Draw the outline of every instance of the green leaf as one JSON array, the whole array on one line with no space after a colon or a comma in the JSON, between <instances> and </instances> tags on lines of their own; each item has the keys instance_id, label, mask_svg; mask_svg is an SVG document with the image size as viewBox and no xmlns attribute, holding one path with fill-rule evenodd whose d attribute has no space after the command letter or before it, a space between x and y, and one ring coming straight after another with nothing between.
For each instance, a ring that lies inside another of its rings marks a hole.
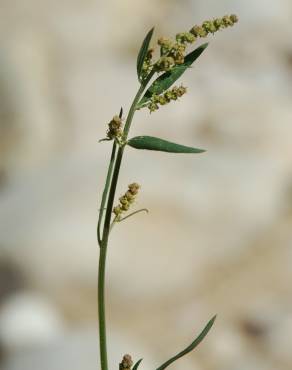
<instances>
[{"instance_id":1,"label":"green leaf","mask_svg":"<svg viewBox=\"0 0 292 370\"><path fill-rule=\"evenodd\" d=\"M146 136L138 136L130 139L127 143L130 146L136 149L142 149L158 151L174 153L201 153L206 151L204 150L186 146L167 141L156 137Z\"/></svg>"},{"instance_id":2,"label":"green leaf","mask_svg":"<svg viewBox=\"0 0 292 370\"><path fill-rule=\"evenodd\" d=\"M198 346L208 333L213 325L216 318L216 314L207 324L203 330L197 338L186 348L173 357L171 358L155 370L162 370L166 368L171 364L177 360L190 352Z\"/></svg>"},{"instance_id":3,"label":"green leaf","mask_svg":"<svg viewBox=\"0 0 292 370\"><path fill-rule=\"evenodd\" d=\"M143 64L145 60L149 47L150 42L154 31L154 26L147 34L141 46L137 59L137 73L139 81L141 81L141 75Z\"/></svg>"},{"instance_id":4,"label":"green leaf","mask_svg":"<svg viewBox=\"0 0 292 370\"><path fill-rule=\"evenodd\" d=\"M139 366L143 359L141 357L141 359L137 361L135 365L133 366L132 370L137 370Z\"/></svg>"},{"instance_id":5,"label":"green leaf","mask_svg":"<svg viewBox=\"0 0 292 370\"><path fill-rule=\"evenodd\" d=\"M123 114L123 109L121 106L119 114L119 118L123 119L122 118Z\"/></svg>"},{"instance_id":6,"label":"green leaf","mask_svg":"<svg viewBox=\"0 0 292 370\"><path fill-rule=\"evenodd\" d=\"M205 43L197 48L186 56L183 64L173 67L170 71L166 72L156 79L146 92L143 97L138 104L137 108L141 107L145 103L150 100L153 94L159 95L163 92L171 87L175 82L193 63L203 52L207 47L209 43Z\"/></svg>"}]
</instances>

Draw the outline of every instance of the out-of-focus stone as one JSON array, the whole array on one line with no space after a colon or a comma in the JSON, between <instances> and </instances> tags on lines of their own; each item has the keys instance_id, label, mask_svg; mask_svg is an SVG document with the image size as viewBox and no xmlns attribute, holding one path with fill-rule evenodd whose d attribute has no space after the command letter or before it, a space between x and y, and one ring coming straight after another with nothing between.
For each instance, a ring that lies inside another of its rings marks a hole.
<instances>
[{"instance_id":1,"label":"out-of-focus stone","mask_svg":"<svg viewBox=\"0 0 292 370\"><path fill-rule=\"evenodd\" d=\"M15 352L31 348L38 347L53 341L60 336L63 330L63 323L57 309L49 302L41 296L27 292L22 292L11 296L0 306L0 342L7 352Z\"/></svg>"},{"instance_id":2,"label":"out-of-focus stone","mask_svg":"<svg viewBox=\"0 0 292 370\"><path fill-rule=\"evenodd\" d=\"M88 327L81 329L70 330L61 337L48 344L44 344L36 349L32 349L17 353L7 358L3 365L3 370L28 370L40 368L43 370L62 370L66 369L77 370L93 370L97 368L99 361L97 335L96 330ZM147 352L147 350L126 336L117 335L111 330L109 345L109 367L114 368L118 363L118 358L124 354L121 351L131 350L132 357L136 362L143 352L144 365L150 368L155 367L155 362Z\"/></svg>"}]
</instances>

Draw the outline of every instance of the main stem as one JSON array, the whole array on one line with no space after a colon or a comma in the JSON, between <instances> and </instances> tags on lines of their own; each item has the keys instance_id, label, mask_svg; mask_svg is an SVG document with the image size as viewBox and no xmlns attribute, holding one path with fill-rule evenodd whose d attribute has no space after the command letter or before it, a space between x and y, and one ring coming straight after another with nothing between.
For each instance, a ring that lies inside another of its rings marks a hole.
<instances>
[{"instance_id":1,"label":"main stem","mask_svg":"<svg viewBox=\"0 0 292 370\"><path fill-rule=\"evenodd\" d=\"M109 194L106 207L106 212L103 230L102 238L99 243L100 249L99 263L98 280L98 310L99 328L100 350L100 356L101 370L108 370L107 348L106 331L105 301L105 271L107 251L113 205L114 201L119 174L124 151L124 146L120 146L118 151L110 184L105 184L105 191L106 193L109 187ZM151 72L146 81L142 83L134 99L128 114L123 133L124 140L126 140L128 135L137 104L139 101L146 87L153 75Z\"/></svg>"}]
</instances>

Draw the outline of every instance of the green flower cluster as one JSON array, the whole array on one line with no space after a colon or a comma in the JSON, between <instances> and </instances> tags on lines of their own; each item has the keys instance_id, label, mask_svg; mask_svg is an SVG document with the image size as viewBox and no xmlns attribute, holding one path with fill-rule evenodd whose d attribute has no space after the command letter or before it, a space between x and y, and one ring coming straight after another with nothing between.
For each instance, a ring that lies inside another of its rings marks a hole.
<instances>
[{"instance_id":1,"label":"green flower cluster","mask_svg":"<svg viewBox=\"0 0 292 370\"><path fill-rule=\"evenodd\" d=\"M140 185L136 183L131 183L133 184L128 185L128 190L123 196L119 198L119 205L118 205L113 209L113 213L114 213L116 217L116 221L120 221L122 213L128 211L132 203L133 203L140 188Z\"/></svg>"},{"instance_id":2,"label":"green flower cluster","mask_svg":"<svg viewBox=\"0 0 292 370\"><path fill-rule=\"evenodd\" d=\"M145 60L144 59L141 75L142 79L145 79L148 75L150 72L152 68L152 61L154 50L154 48L150 48L147 52L147 54Z\"/></svg>"},{"instance_id":3,"label":"green flower cluster","mask_svg":"<svg viewBox=\"0 0 292 370\"><path fill-rule=\"evenodd\" d=\"M196 41L196 39L194 35L190 32L185 32L181 33L178 33L176 36L176 41L181 44L191 44Z\"/></svg>"},{"instance_id":4,"label":"green flower cluster","mask_svg":"<svg viewBox=\"0 0 292 370\"><path fill-rule=\"evenodd\" d=\"M160 47L160 56L159 60L155 64L155 68L158 72L162 71L166 71L170 70L173 66L183 64L184 62L184 55L186 48L185 42L178 41L176 42L170 39L162 38L158 39L158 44Z\"/></svg>"},{"instance_id":5,"label":"green flower cluster","mask_svg":"<svg viewBox=\"0 0 292 370\"><path fill-rule=\"evenodd\" d=\"M131 370L133 363L131 356L129 354L125 354L127 355L124 355L122 361L119 365L119 370Z\"/></svg>"},{"instance_id":6,"label":"green flower cluster","mask_svg":"<svg viewBox=\"0 0 292 370\"><path fill-rule=\"evenodd\" d=\"M206 37L211 33L213 34L221 29L222 29L233 26L234 24L238 22L238 17L233 14L229 16L227 15L221 18L216 18L212 20L208 20L204 22L201 26L195 25L190 31L194 36L195 38L200 37Z\"/></svg>"},{"instance_id":7,"label":"green flower cluster","mask_svg":"<svg viewBox=\"0 0 292 370\"><path fill-rule=\"evenodd\" d=\"M232 26L238 22L238 16L234 15L227 15L223 17L205 21L200 26L196 25L188 32L177 33L175 40L162 37L158 39L158 45L160 48L160 57L154 64L152 61L153 49L149 49L149 57L146 58L143 68L145 78L153 68L157 72L162 72L171 70L174 66L184 64L185 52L188 44L194 43L199 37L207 37L211 33L213 34L221 29L223 29Z\"/></svg>"},{"instance_id":8,"label":"green flower cluster","mask_svg":"<svg viewBox=\"0 0 292 370\"><path fill-rule=\"evenodd\" d=\"M176 86L160 95L156 95L156 94L152 95L151 99L147 106L151 113L159 109L159 105L164 105L169 103L173 100L177 100L180 97L184 95L187 91L186 87L182 85L178 87Z\"/></svg>"},{"instance_id":9,"label":"green flower cluster","mask_svg":"<svg viewBox=\"0 0 292 370\"><path fill-rule=\"evenodd\" d=\"M112 120L108 123L107 138L108 140L119 139L122 137L122 121L120 117L116 115L115 115Z\"/></svg>"}]
</instances>

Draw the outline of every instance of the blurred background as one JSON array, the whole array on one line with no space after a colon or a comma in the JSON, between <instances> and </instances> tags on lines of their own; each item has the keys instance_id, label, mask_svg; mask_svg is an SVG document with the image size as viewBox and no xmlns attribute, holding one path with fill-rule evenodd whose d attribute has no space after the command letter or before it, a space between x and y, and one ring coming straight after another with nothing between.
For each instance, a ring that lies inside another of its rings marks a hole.
<instances>
[{"instance_id":1,"label":"blurred background","mask_svg":"<svg viewBox=\"0 0 292 370\"><path fill-rule=\"evenodd\" d=\"M155 24L155 37L172 36L210 18L236 13L241 20L235 27L210 37L210 47L181 80L188 88L188 94L174 104L164 107L150 116L146 109L136 113L132 135L153 135L207 149L207 153L198 156L176 155L127 150L117 194L123 194L128 184L135 181L143 185L135 208L147 207L151 213L138 215L114 229L109 250L107 274L108 337L112 370L117 367L123 353L131 353L135 360L144 357L142 368L151 370L191 342L213 315L218 314L217 322L205 342L194 352L174 365L176 370L288 370L292 368L292 268L292 148L292 87L292 2L288 0L267 1L261 0L146 0L71 1L65 0L0 0L0 325L0 368L4 370L93 370L98 368L98 345L96 289L98 257L96 238L97 213L111 145L97 141L105 135L106 125L122 105L126 113L138 87L135 68L137 52L147 31Z\"/></svg>"}]
</instances>

